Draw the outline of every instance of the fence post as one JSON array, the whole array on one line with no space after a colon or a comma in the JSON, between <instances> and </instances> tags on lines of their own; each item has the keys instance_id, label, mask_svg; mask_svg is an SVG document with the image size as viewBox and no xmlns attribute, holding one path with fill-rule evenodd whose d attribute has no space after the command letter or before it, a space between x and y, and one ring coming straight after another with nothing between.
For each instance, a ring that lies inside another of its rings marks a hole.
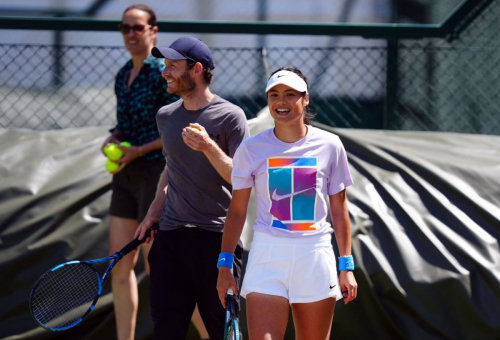
<instances>
[{"instance_id":1,"label":"fence post","mask_svg":"<svg viewBox=\"0 0 500 340\"><path fill-rule=\"evenodd\" d=\"M387 52L386 75L386 93L383 123L383 129L399 129L399 125L397 111L397 91L398 69L398 39L392 38L387 38Z\"/></svg>"},{"instance_id":2,"label":"fence post","mask_svg":"<svg viewBox=\"0 0 500 340\"><path fill-rule=\"evenodd\" d=\"M52 83L54 89L58 90L62 85L62 76L63 72L62 57L62 38L63 32L59 30L54 31L54 44L53 49L54 53L53 58L53 79Z\"/></svg>"},{"instance_id":3,"label":"fence post","mask_svg":"<svg viewBox=\"0 0 500 340\"><path fill-rule=\"evenodd\" d=\"M53 79L52 84L54 89L57 90L62 86L63 67L62 58L63 31L59 30L54 30L54 44L53 49L54 53L53 68ZM56 17L62 17L62 14L57 14Z\"/></svg>"}]
</instances>

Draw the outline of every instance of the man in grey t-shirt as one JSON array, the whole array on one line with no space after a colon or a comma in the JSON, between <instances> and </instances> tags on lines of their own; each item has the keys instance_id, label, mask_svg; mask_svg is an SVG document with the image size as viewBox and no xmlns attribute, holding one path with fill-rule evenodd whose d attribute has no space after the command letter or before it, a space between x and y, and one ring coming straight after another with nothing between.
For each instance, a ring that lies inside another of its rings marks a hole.
<instances>
[{"instance_id":1,"label":"man in grey t-shirt","mask_svg":"<svg viewBox=\"0 0 500 340\"><path fill-rule=\"evenodd\" d=\"M249 134L246 118L242 109L212 93L209 88L214 66L212 54L204 42L192 37L182 37L173 42L169 47L155 47L152 51L153 56L165 59L166 67L162 73L168 84L167 92L181 96L181 100L161 108L156 117L167 165L159 181L156 197L136 233L141 239L154 222L160 222L160 231L152 233L150 238L155 240L149 255L150 269L150 297L151 313L154 323L154 339L185 339L196 303L211 339L223 339L225 314L217 294L216 286L218 271L215 265L221 248L222 231L231 199L231 182L232 158L238 146ZM241 271L243 249L240 244L235 253L234 272L238 280Z\"/></svg>"}]
</instances>

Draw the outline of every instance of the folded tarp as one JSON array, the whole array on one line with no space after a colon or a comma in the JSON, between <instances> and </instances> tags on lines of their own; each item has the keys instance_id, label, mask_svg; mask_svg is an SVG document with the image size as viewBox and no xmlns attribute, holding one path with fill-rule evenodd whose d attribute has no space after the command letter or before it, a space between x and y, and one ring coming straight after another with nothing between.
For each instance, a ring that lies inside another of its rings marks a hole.
<instances>
[{"instance_id":1,"label":"folded tarp","mask_svg":"<svg viewBox=\"0 0 500 340\"><path fill-rule=\"evenodd\" d=\"M500 333L500 159L500 137L448 133L337 129L319 126L339 135L347 151L355 185L347 189L353 236L353 250L356 266L355 274L359 284L358 299L345 307L342 302L337 303L332 332L335 339L500 339ZM99 148L107 135L107 126L40 132L4 129L0 133L0 339L107 339L116 337L109 281L95 310L78 326L65 332L51 332L38 327L29 314L28 299L31 288L40 275L57 264L72 260L89 260L107 255L110 190L111 177L104 168L105 159ZM141 304L137 329L137 340L151 337L151 324L147 302L147 278L140 266L138 271ZM252 237L251 226L255 217L255 206L252 201L243 237L245 248L249 249ZM271 125L269 121L258 117L250 122L253 134ZM286 338L293 339L293 325L289 325ZM245 312L241 314L242 328L246 332ZM191 328L188 338L196 340L196 332Z\"/></svg>"}]
</instances>

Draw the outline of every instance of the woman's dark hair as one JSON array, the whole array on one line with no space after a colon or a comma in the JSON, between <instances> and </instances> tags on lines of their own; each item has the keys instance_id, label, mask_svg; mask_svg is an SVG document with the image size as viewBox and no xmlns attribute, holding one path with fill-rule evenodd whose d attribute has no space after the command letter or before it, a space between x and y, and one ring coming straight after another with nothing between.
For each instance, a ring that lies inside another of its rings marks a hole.
<instances>
[{"instance_id":1,"label":"woman's dark hair","mask_svg":"<svg viewBox=\"0 0 500 340\"><path fill-rule=\"evenodd\" d=\"M145 4L132 4L124 10L122 17L122 19L126 12L132 9L135 9L143 11L148 13L149 17L148 24L152 26L157 26L157 22L156 15L153 9L149 6Z\"/></svg>"},{"instance_id":2,"label":"woman's dark hair","mask_svg":"<svg viewBox=\"0 0 500 340\"><path fill-rule=\"evenodd\" d=\"M205 82L208 86L211 83L213 75L210 69L205 67L203 67L203 74ZM187 68L188 70L193 68L195 66L196 62L192 60L188 60L187 58ZM214 67L215 69L215 66Z\"/></svg>"},{"instance_id":3,"label":"woman's dark hair","mask_svg":"<svg viewBox=\"0 0 500 340\"><path fill-rule=\"evenodd\" d=\"M155 11L149 6L145 4L141 4L139 3L137 4L133 4L126 8L123 13L122 18L122 20L127 11L134 9L140 10L145 12L149 14L148 24L154 27L157 26L157 20ZM157 42L155 38L154 44L156 45Z\"/></svg>"},{"instance_id":4,"label":"woman's dark hair","mask_svg":"<svg viewBox=\"0 0 500 340\"><path fill-rule=\"evenodd\" d=\"M296 74L305 81L305 82L308 88L309 87L308 82L306 77L297 67L293 66L287 66L280 68L275 71L271 74L271 76L280 71L284 70L292 72ZM304 123L309 125L311 120L314 116L310 111L310 106L308 105L304 108L303 117ZM306 92L303 92L302 95L305 96Z\"/></svg>"}]
</instances>

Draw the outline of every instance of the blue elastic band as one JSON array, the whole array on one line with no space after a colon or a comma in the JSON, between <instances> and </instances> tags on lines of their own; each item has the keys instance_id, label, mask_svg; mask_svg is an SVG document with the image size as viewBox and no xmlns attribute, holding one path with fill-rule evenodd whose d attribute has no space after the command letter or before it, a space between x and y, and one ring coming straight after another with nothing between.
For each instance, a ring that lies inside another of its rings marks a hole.
<instances>
[{"instance_id":1,"label":"blue elastic band","mask_svg":"<svg viewBox=\"0 0 500 340\"><path fill-rule=\"evenodd\" d=\"M354 270L354 263L352 255L347 256L339 257L339 269L340 271L347 270L351 271Z\"/></svg>"},{"instance_id":2,"label":"blue elastic band","mask_svg":"<svg viewBox=\"0 0 500 340\"><path fill-rule=\"evenodd\" d=\"M226 252L222 252L221 254L220 252L219 258L217 264L217 268L222 267L227 267L232 269L234 257L234 255L230 253Z\"/></svg>"}]
</instances>

